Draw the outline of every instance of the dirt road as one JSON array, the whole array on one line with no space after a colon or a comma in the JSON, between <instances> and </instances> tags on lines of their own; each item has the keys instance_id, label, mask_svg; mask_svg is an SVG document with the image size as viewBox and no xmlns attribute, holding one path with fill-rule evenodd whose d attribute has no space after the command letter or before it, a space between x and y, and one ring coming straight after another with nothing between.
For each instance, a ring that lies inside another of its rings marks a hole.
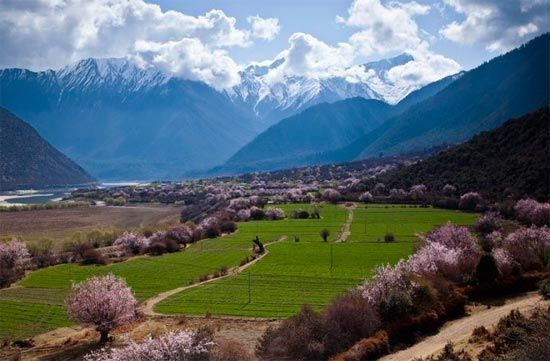
<instances>
[{"instance_id":1,"label":"dirt road","mask_svg":"<svg viewBox=\"0 0 550 361\"><path fill-rule=\"evenodd\" d=\"M532 293L524 296L508 300L501 306L492 307L475 313L471 315L454 321L449 322L443 326L438 334L431 336L420 342L406 349L384 357L379 360L385 361L408 361L417 358L429 356L442 349L448 341L455 343L468 338L476 327L483 326L487 327L495 324L512 310L517 309L521 312L530 311L538 305L549 302L542 301L541 297L537 293Z\"/></svg>"}]
</instances>

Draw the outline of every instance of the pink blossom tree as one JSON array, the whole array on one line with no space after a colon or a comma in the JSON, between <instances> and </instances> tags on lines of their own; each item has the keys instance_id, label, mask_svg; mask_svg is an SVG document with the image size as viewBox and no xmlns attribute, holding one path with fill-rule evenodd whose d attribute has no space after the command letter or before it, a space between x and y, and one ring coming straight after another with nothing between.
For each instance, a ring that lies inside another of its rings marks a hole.
<instances>
[{"instance_id":1,"label":"pink blossom tree","mask_svg":"<svg viewBox=\"0 0 550 361\"><path fill-rule=\"evenodd\" d=\"M456 187L450 184L446 184L442 189L443 194L450 197L451 196L453 196L456 192L457 191Z\"/></svg>"},{"instance_id":2,"label":"pink blossom tree","mask_svg":"<svg viewBox=\"0 0 550 361\"><path fill-rule=\"evenodd\" d=\"M125 347L110 349L104 349L90 353L84 357L84 361L208 361L210 352L214 344L209 336L192 331L185 330L183 331L169 332L155 339L149 336L146 339L139 343L132 341Z\"/></svg>"},{"instance_id":3,"label":"pink blossom tree","mask_svg":"<svg viewBox=\"0 0 550 361\"><path fill-rule=\"evenodd\" d=\"M424 199L427 191L427 187L423 184L416 184L418 185L413 185L410 189L409 193L410 197L414 200L420 200Z\"/></svg>"},{"instance_id":4,"label":"pink blossom tree","mask_svg":"<svg viewBox=\"0 0 550 361\"><path fill-rule=\"evenodd\" d=\"M166 231L165 236L167 239L171 239L175 241L179 244L184 244L191 243L193 239L193 233L192 229L188 226L184 224L179 224L181 225L174 226L170 228Z\"/></svg>"},{"instance_id":5,"label":"pink blossom tree","mask_svg":"<svg viewBox=\"0 0 550 361\"><path fill-rule=\"evenodd\" d=\"M280 220L285 218L285 214L283 210L281 208L273 207L268 207L266 211L265 210L265 215L266 219L271 220Z\"/></svg>"},{"instance_id":6,"label":"pink blossom tree","mask_svg":"<svg viewBox=\"0 0 550 361\"><path fill-rule=\"evenodd\" d=\"M65 303L68 314L71 319L82 324L94 326L101 336L100 343L107 342L109 332L115 327L126 324L135 319L137 311L137 302L132 291L127 285L124 279L110 274L109 275L92 277L80 283L73 284L71 293Z\"/></svg>"},{"instance_id":7,"label":"pink blossom tree","mask_svg":"<svg viewBox=\"0 0 550 361\"><path fill-rule=\"evenodd\" d=\"M459 204L459 208L463 210L475 210L481 206L483 202L483 199L479 193L475 192L469 192L464 194L460 197Z\"/></svg>"},{"instance_id":8,"label":"pink blossom tree","mask_svg":"<svg viewBox=\"0 0 550 361\"><path fill-rule=\"evenodd\" d=\"M16 240L13 240L5 243L0 242L0 288L7 286L16 281L24 275L24 271L30 259L30 254L25 244Z\"/></svg>"},{"instance_id":9,"label":"pink blossom tree","mask_svg":"<svg viewBox=\"0 0 550 361\"><path fill-rule=\"evenodd\" d=\"M324 200L333 203L337 203L342 197L339 191L336 190L331 188L329 188L325 190L322 196Z\"/></svg>"},{"instance_id":10,"label":"pink blossom tree","mask_svg":"<svg viewBox=\"0 0 550 361\"><path fill-rule=\"evenodd\" d=\"M373 198L372 194L368 191L363 193L359 196L359 201L366 203L372 202Z\"/></svg>"},{"instance_id":11,"label":"pink blossom tree","mask_svg":"<svg viewBox=\"0 0 550 361\"><path fill-rule=\"evenodd\" d=\"M149 240L143 236L130 232L124 232L123 235L116 239L112 245L120 247L126 252L132 254L140 254L144 252L149 246Z\"/></svg>"},{"instance_id":12,"label":"pink blossom tree","mask_svg":"<svg viewBox=\"0 0 550 361\"><path fill-rule=\"evenodd\" d=\"M532 227L528 228L522 228L508 235L503 243L503 247L513 259L519 263L524 270L539 269L545 269L550 263L550 228L546 227Z\"/></svg>"}]
</instances>

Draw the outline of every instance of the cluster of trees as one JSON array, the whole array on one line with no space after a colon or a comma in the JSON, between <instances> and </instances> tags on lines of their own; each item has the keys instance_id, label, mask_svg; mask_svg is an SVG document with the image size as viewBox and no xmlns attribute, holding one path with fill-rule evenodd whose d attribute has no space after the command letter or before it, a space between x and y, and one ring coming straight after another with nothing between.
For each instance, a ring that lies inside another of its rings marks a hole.
<instances>
[{"instance_id":1,"label":"cluster of trees","mask_svg":"<svg viewBox=\"0 0 550 361\"><path fill-rule=\"evenodd\" d=\"M495 213L488 213L480 217L475 226L477 238L467 228L449 224L439 227L423 237L419 248L414 254L394 266L387 265L376 268L374 277L334 302L324 312L318 313L306 306L298 315L282 322L280 327L266 331L257 348L258 356L264 359L294 359L311 360L326 359L340 353L335 359L374 359L388 352L392 347L404 342L411 342L413 333L433 331L448 318L463 313L467 293L496 292L502 284L522 288L528 282L524 281L532 271L535 278L543 276L550 265L550 228L532 226L528 228L520 228L504 236L500 216Z\"/></svg>"}]
</instances>

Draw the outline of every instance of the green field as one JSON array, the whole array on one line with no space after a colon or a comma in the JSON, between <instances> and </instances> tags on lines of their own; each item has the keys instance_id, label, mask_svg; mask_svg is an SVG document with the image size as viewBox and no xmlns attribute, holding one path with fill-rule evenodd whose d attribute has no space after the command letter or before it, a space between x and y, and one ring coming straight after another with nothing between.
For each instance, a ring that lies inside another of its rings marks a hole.
<instances>
[{"instance_id":1,"label":"green field","mask_svg":"<svg viewBox=\"0 0 550 361\"><path fill-rule=\"evenodd\" d=\"M475 219L475 215L426 209L414 209L412 213L405 212L400 208L357 208L349 243L342 244L333 242L347 217L347 211L338 206L322 205L321 219L244 222L239 225L239 231L229 236L200 241L181 252L156 257L144 256L108 266L84 266L73 264L63 264L32 272L14 288L0 290L0 338L21 338L68 324L62 305L72 282L83 280L90 276L112 272L125 278L139 300L144 300L164 291L186 285L203 275L210 274L220 267L232 267L250 253L252 239L257 235L266 243L287 235L287 241L270 245L268 255L250 268L250 276L246 273L175 295L157 307L157 311L170 313L247 315L272 317L290 315L306 301L318 308L323 307L336 295L368 276L375 264L396 261L412 251L414 232L397 236L398 243L390 244L379 242L365 242L364 230L361 237L361 213L367 218L372 211L381 225L385 217L396 217L395 213L402 214L391 222L402 222L405 213L417 217L410 227L415 230L427 229L450 220L459 223L470 223ZM367 236L384 237L385 225L372 230L367 226ZM327 227L331 233L328 243L322 242L318 232ZM308 205L284 205L287 214L295 208L309 208ZM251 302L248 303L249 276ZM300 237L300 242L294 243L294 236ZM420 212L423 216L415 216L415 211Z\"/></svg>"},{"instance_id":2,"label":"green field","mask_svg":"<svg viewBox=\"0 0 550 361\"><path fill-rule=\"evenodd\" d=\"M477 215L429 208L413 208L398 206L367 206L362 205L354 210L354 216L351 228L351 234L346 243L323 243L318 236L304 240L302 236L297 244L290 237L286 242L271 245L267 256L244 273L212 283L206 284L177 294L157 305L155 311L170 314L206 314L265 317L279 317L293 315L305 302L317 309L323 308L335 297L370 276L374 266L383 263L394 263L412 253L417 233L428 231L438 225L451 221L458 224L471 224ZM386 232L393 232L396 238L396 243L382 243Z\"/></svg>"}]
</instances>

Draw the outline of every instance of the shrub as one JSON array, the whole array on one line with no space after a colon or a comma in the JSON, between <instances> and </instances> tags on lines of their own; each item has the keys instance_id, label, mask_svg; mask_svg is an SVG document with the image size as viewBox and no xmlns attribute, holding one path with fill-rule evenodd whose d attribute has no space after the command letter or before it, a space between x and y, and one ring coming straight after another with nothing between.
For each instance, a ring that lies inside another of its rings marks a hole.
<instances>
[{"instance_id":1,"label":"shrub","mask_svg":"<svg viewBox=\"0 0 550 361\"><path fill-rule=\"evenodd\" d=\"M92 265L94 264L99 265L103 265L107 264L107 261L103 255L97 250L93 248L90 248L83 251L82 256L82 264L87 265Z\"/></svg>"},{"instance_id":2,"label":"shrub","mask_svg":"<svg viewBox=\"0 0 550 361\"><path fill-rule=\"evenodd\" d=\"M501 230L501 217L497 213L493 212L487 212L479 217L474 227L477 232L483 235L487 235L493 232Z\"/></svg>"},{"instance_id":3,"label":"shrub","mask_svg":"<svg viewBox=\"0 0 550 361\"><path fill-rule=\"evenodd\" d=\"M322 198L326 201L333 203L337 203L342 197L340 193L337 190L329 188L323 192Z\"/></svg>"},{"instance_id":4,"label":"shrub","mask_svg":"<svg viewBox=\"0 0 550 361\"><path fill-rule=\"evenodd\" d=\"M223 233L232 233L236 231L237 227L236 223L228 220L229 221L225 221L221 222L220 227L220 231Z\"/></svg>"},{"instance_id":5,"label":"shrub","mask_svg":"<svg viewBox=\"0 0 550 361\"><path fill-rule=\"evenodd\" d=\"M140 254L145 252L149 245L149 240L142 236L131 232L126 232L114 241L113 245L118 246L124 249L127 253L132 254Z\"/></svg>"},{"instance_id":6,"label":"shrub","mask_svg":"<svg viewBox=\"0 0 550 361\"><path fill-rule=\"evenodd\" d=\"M217 342L212 351L209 361L252 361L253 359L249 352L244 348L242 344L234 340L222 340Z\"/></svg>"},{"instance_id":7,"label":"shrub","mask_svg":"<svg viewBox=\"0 0 550 361\"><path fill-rule=\"evenodd\" d=\"M304 305L299 313L285 320L275 329L268 329L260 339L256 349L256 352L260 359L273 360L318 360L325 359L324 354L324 348L322 342L322 336L325 332L323 323L321 317L307 305Z\"/></svg>"},{"instance_id":8,"label":"shrub","mask_svg":"<svg viewBox=\"0 0 550 361\"><path fill-rule=\"evenodd\" d=\"M550 298L550 278L548 278L543 280L538 283L539 290L539 294L546 300L549 300Z\"/></svg>"},{"instance_id":9,"label":"shrub","mask_svg":"<svg viewBox=\"0 0 550 361\"><path fill-rule=\"evenodd\" d=\"M165 238L168 239L173 240L179 244L184 244L191 243L193 235L190 227L186 225L179 225L169 228L165 233Z\"/></svg>"},{"instance_id":10,"label":"shrub","mask_svg":"<svg viewBox=\"0 0 550 361\"><path fill-rule=\"evenodd\" d=\"M393 233L386 233L384 237L384 241L387 243L395 242L395 237Z\"/></svg>"},{"instance_id":11,"label":"shrub","mask_svg":"<svg viewBox=\"0 0 550 361\"><path fill-rule=\"evenodd\" d=\"M309 216L309 212L306 211L301 209L296 209L298 210L294 210L293 214L293 218L298 219L308 219L310 215Z\"/></svg>"},{"instance_id":12,"label":"shrub","mask_svg":"<svg viewBox=\"0 0 550 361\"><path fill-rule=\"evenodd\" d=\"M410 313L413 309L413 300L411 292L405 291L394 290L389 292L381 301L379 307L379 311L382 318L389 321L396 320Z\"/></svg>"},{"instance_id":13,"label":"shrub","mask_svg":"<svg viewBox=\"0 0 550 361\"><path fill-rule=\"evenodd\" d=\"M29 246L28 250L32 258L31 258L36 267L41 268L50 266L55 264L58 262L58 258L53 250L53 241L50 239L42 239L37 243Z\"/></svg>"},{"instance_id":14,"label":"shrub","mask_svg":"<svg viewBox=\"0 0 550 361\"><path fill-rule=\"evenodd\" d=\"M149 336L139 343L132 341L125 347L108 349L103 349L90 353L84 357L84 361L208 361L209 357L210 351L214 344L210 335L205 336L199 332L185 331L168 332L156 339Z\"/></svg>"},{"instance_id":15,"label":"shrub","mask_svg":"<svg viewBox=\"0 0 550 361\"><path fill-rule=\"evenodd\" d=\"M250 219L255 220L263 220L265 217L265 212L263 209L256 207L251 207L250 212Z\"/></svg>"},{"instance_id":16,"label":"shrub","mask_svg":"<svg viewBox=\"0 0 550 361\"><path fill-rule=\"evenodd\" d=\"M335 300L326 310L323 315L326 330L325 347L327 354L334 354L348 348L357 341L363 338L369 337L375 333L380 327L380 319L377 311L372 307L366 303L358 290L355 289Z\"/></svg>"},{"instance_id":17,"label":"shrub","mask_svg":"<svg viewBox=\"0 0 550 361\"><path fill-rule=\"evenodd\" d=\"M163 241L156 241L152 243L151 243L147 251L149 253L152 255L161 255L167 252L167 247L165 242Z\"/></svg>"},{"instance_id":18,"label":"shrub","mask_svg":"<svg viewBox=\"0 0 550 361\"><path fill-rule=\"evenodd\" d=\"M497 262L492 254L488 253L484 253L480 258L475 272L475 277L478 282L483 285L488 285L494 283L501 275Z\"/></svg>"},{"instance_id":19,"label":"shrub","mask_svg":"<svg viewBox=\"0 0 550 361\"><path fill-rule=\"evenodd\" d=\"M163 242L165 246L166 252L171 253L177 252L180 250L180 246L175 240L171 239L167 239L164 241Z\"/></svg>"},{"instance_id":20,"label":"shrub","mask_svg":"<svg viewBox=\"0 0 550 361\"><path fill-rule=\"evenodd\" d=\"M522 228L508 235L503 243L503 247L513 259L519 263L524 270L541 269L548 267L550 259L550 228L546 227L533 227L527 228Z\"/></svg>"},{"instance_id":21,"label":"shrub","mask_svg":"<svg viewBox=\"0 0 550 361\"><path fill-rule=\"evenodd\" d=\"M326 228L325 228L321 230L320 235L324 242L327 242L330 235L330 231Z\"/></svg>"},{"instance_id":22,"label":"shrub","mask_svg":"<svg viewBox=\"0 0 550 361\"><path fill-rule=\"evenodd\" d=\"M468 210L472 211L480 209L482 205L483 199L479 193L475 192L471 192L463 194L460 198L459 205L460 209L464 210Z\"/></svg>"},{"instance_id":23,"label":"shrub","mask_svg":"<svg viewBox=\"0 0 550 361\"><path fill-rule=\"evenodd\" d=\"M82 324L95 326L97 331L101 334L100 342L106 342L108 339L108 334L113 328L130 322L136 318L137 302L131 290L126 284L125 280L110 274L105 276L92 277L80 283L73 284L71 292L65 303L68 313L71 319Z\"/></svg>"},{"instance_id":24,"label":"shrub","mask_svg":"<svg viewBox=\"0 0 550 361\"><path fill-rule=\"evenodd\" d=\"M378 331L376 334L368 338L363 339L355 344L351 349L333 359L336 361L346 361L369 360L375 360L388 353L390 346L389 337L386 331Z\"/></svg>"},{"instance_id":25,"label":"shrub","mask_svg":"<svg viewBox=\"0 0 550 361\"><path fill-rule=\"evenodd\" d=\"M280 208L272 207L268 207L265 213L265 215L266 219L271 220L280 220L285 218L285 214L283 210Z\"/></svg>"}]
</instances>

